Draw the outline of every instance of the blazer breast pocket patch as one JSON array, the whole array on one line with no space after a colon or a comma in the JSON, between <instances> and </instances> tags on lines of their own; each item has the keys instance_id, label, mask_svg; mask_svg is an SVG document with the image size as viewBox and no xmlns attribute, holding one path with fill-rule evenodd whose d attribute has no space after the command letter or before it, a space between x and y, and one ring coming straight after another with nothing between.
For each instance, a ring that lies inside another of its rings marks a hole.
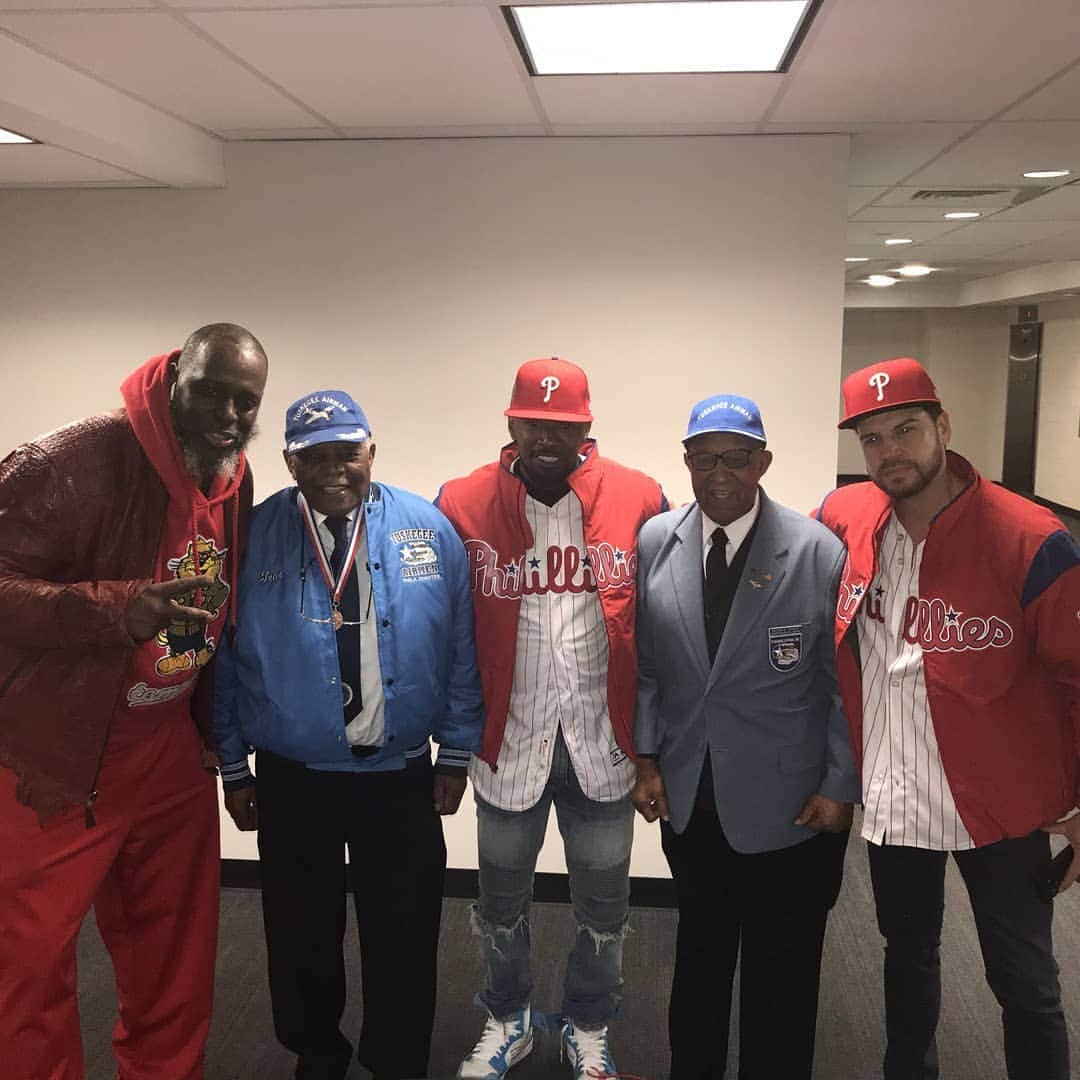
<instances>
[{"instance_id":1,"label":"blazer breast pocket patch","mask_svg":"<svg viewBox=\"0 0 1080 1080\"><path fill-rule=\"evenodd\" d=\"M803 653L803 629L801 625L768 627L768 656L770 664L775 670L782 673L792 670L800 663Z\"/></svg>"}]
</instances>

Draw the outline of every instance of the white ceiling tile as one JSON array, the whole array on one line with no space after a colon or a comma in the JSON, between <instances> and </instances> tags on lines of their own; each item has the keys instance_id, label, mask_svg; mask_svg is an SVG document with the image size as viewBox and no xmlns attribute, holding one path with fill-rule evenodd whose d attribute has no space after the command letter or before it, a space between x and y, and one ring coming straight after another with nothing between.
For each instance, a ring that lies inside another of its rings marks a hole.
<instances>
[{"instance_id":1,"label":"white ceiling tile","mask_svg":"<svg viewBox=\"0 0 1080 1080\"><path fill-rule=\"evenodd\" d=\"M1056 261L1080 260L1080 228L1071 230L1016 248L999 256L988 256L988 261L994 262L1000 256L1005 261L1024 259L1025 265Z\"/></svg>"},{"instance_id":2,"label":"white ceiling tile","mask_svg":"<svg viewBox=\"0 0 1080 1080\"><path fill-rule=\"evenodd\" d=\"M925 123L921 124L862 127L852 133L852 143L849 161L849 184L895 184L964 135L971 127L965 124Z\"/></svg>"},{"instance_id":3,"label":"white ceiling tile","mask_svg":"<svg viewBox=\"0 0 1080 1080\"><path fill-rule=\"evenodd\" d=\"M26 145L0 146L0 185L20 185L97 183L112 182L128 183L132 186L157 186L126 171L56 147L37 144Z\"/></svg>"},{"instance_id":4,"label":"white ceiling tile","mask_svg":"<svg viewBox=\"0 0 1080 1080\"><path fill-rule=\"evenodd\" d=\"M887 263L896 263L896 257L892 254L882 256L880 245L849 243L845 249L846 255L852 257L866 257L869 262L854 264L845 264L845 272L859 272L864 271L877 272L879 268Z\"/></svg>"},{"instance_id":5,"label":"white ceiling tile","mask_svg":"<svg viewBox=\"0 0 1080 1080\"><path fill-rule=\"evenodd\" d=\"M915 207L903 206L875 206L867 207L852 215L851 220L859 222L884 222L907 223L917 222L934 223L943 222L946 210L941 207L924 205ZM957 221L951 221L948 225L955 227Z\"/></svg>"},{"instance_id":6,"label":"white ceiling tile","mask_svg":"<svg viewBox=\"0 0 1080 1080\"><path fill-rule=\"evenodd\" d=\"M854 214L883 195L889 189L884 187L851 186L848 190L848 215Z\"/></svg>"},{"instance_id":7,"label":"white ceiling tile","mask_svg":"<svg viewBox=\"0 0 1080 1080\"><path fill-rule=\"evenodd\" d=\"M1007 210L996 216L996 220L1019 221L1073 221L1080 220L1080 183L1071 183L1059 188L1019 206Z\"/></svg>"},{"instance_id":8,"label":"white ceiling tile","mask_svg":"<svg viewBox=\"0 0 1080 1080\"><path fill-rule=\"evenodd\" d=\"M1067 168L1080 175L1080 122L1032 122L990 123L911 178L907 183L922 186L961 186L1020 185L1031 182L1023 178L1023 171L1040 169Z\"/></svg>"},{"instance_id":9,"label":"white ceiling tile","mask_svg":"<svg viewBox=\"0 0 1080 1080\"><path fill-rule=\"evenodd\" d=\"M757 124L705 123L687 124L668 122L648 122L626 123L598 122L586 124L551 124L551 134L558 136L667 136L683 135L702 136L747 135L756 134Z\"/></svg>"},{"instance_id":10,"label":"white ceiling tile","mask_svg":"<svg viewBox=\"0 0 1080 1080\"><path fill-rule=\"evenodd\" d=\"M1018 245L988 243L960 245L935 241L913 246L901 261L916 261L946 268L959 264L967 265L974 261L985 259L994 256L1001 256L1008 251L1015 252ZM1014 259L1018 256L1013 254L1008 257Z\"/></svg>"},{"instance_id":11,"label":"white ceiling tile","mask_svg":"<svg viewBox=\"0 0 1080 1080\"><path fill-rule=\"evenodd\" d=\"M188 11L195 10L213 11L232 10L238 11L267 9L284 10L302 10L320 8L351 8L369 6L387 7L394 6L431 6L435 4L451 3L457 6L483 6L487 0L161 0L164 4L175 9Z\"/></svg>"},{"instance_id":12,"label":"white ceiling tile","mask_svg":"<svg viewBox=\"0 0 1080 1080\"><path fill-rule=\"evenodd\" d=\"M449 125L439 126L431 125L346 127L340 129L345 137L358 140L385 139L473 138L506 137L534 137L547 135L547 130L541 123L531 124L503 125Z\"/></svg>"},{"instance_id":13,"label":"white ceiling tile","mask_svg":"<svg viewBox=\"0 0 1080 1080\"><path fill-rule=\"evenodd\" d=\"M553 124L628 123L754 123L761 118L784 79L780 74L593 75L538 77L532 81L547 116Z\"/></svg>"},{"instance_id":14,"label":"white ceiling tile","mask_svg":"<svg viewBox=\"0 0 1080 1080\"><path fill-rule=\"evenodd\" d=\"M71 11L113 9L133 10L137 9L158 10L158 5L152 0L0 0L0 11L19 11L29 13L52 10L67 10Z\"/></svg>"},{"instance_id":15,"label":"white ceiling tile","mask_svg":"<svg viewBox=\"0 0 1080 1080\"><path fill-rule=\"evenodd\" d=\"M341 137L335 130L316 127L304 127L302 128L272 128L264 129L254 128L222 129L216 132L226 141L284 141L337 139Z\"/></svg>"},{"instance_id":16,"label":"white ceiling tile","mask_svg":"<svg viewBox=\"0 0 1080 1080\"><path fill-rule=\"evenodd\" d=\"M841 123L827 124L770 123L762 126L762 133L846 132L852 135L848 178L850 184L876 186L897 184L973 128L970 123L868 124Z\"/></svg>"},{"instance_id":17,"label":"white ceiling tile","mask_svg":"<svg viewBox=\"0 0 1080 1080\"><path fill-rule=\"evenodd\" d=\"M917 245L906 245L901 248L891 249L884 248L880 241L852 239L848 238L845 248L845 255L852 257L868 257L872 263L881 260L892 260L905 259L906 255L896 253L904 252ZM870 264L856 264L863 266Z\"/></svg>"},{"instance_id":18,"label":"white ceiling tile","mask_svg":"<svg viewBox=\"0 0 1080 1080\"><path fill-rule=\"evenodd\" d=\"M1009 121L1032 120L1080 120L1080 64L1055 79L1044 88L1005 113L1001 119Z\"/></svg>"},{"instance_id":19,"label":"white ceiling tile","mask_svg":"<svg viewBox=\"0 0 1080 1080\"><path fill-rule=\"evenodd\" d=\"M1008 273L1019 269L1023 269L1030 264L1023 262L1009 261L1008 256L1003 255L998 259L961 264L962 271L969 279L976 279Z\"/></svg>"},{"instance_id":20,"label":"white ceiling tile","mask_svg":"<svg viewBox=\"0 0 1080 1080\"><path fill-rule=\"evenodd\" d=\"M891 237L906 237L916 241L921 241L933 239L956 227L953 222L930 223L915 223L897 222L893 228L887 223L872 222L864 223L851 221L848 225L848 244L866 244L877 245L879 251L888 251L890 257L896 257L895 253L902 255L910 245L891 245L886 248L884 241Z\"/></svg>"},{"instance_id":21,"label":"white ceiling tile","mask_svg":"<svg viewBox=\"0 0 1080 1080\"><path fill-rule=\"evenodd\" d=\"M994 220L978 221L963 225L939 239L938 243L949 245L997 245L1001 247L1024 244L1059 234L1063 228L1059 223L1042 221L1030 222L1008 222Z\"/></svg>"},{"instance_id":22,"label":"white ceiling tile","mask_svg":"<svg viewBox=\"0 0 1080 1080\"><path fill-rule=\"evenodd\" d=\"M212 130L248 127L255 128L312 126L316 119L169 15L161 12L0 14L0 28L7 29L46 52L185 120Z\"/></svg>"},{"instance_id":23,"label":"white ceiling tile","mask_svg":"<svg viewBox=\"0 0 1080 1080\"><path fill-rule=\"evenodd\" d=\"M839 0L820 14L804 48L792 67L790 88L771 119L775 121L920 121L930 118L948 121L984 120L1000 111L1056 70L1075 60L1080 36L1080 5L1074 0L1039 0L1037 6L1012 0L916 0L888 3L865 0Z\"/></svg>"},{"instance_id":24,"label":"white ceiling tile","mask_svg":"<svg viewBox=\"0 0 1080 1080\"><path fill-rule=\"evenodd\" d=\"M336 10L193 13L190 18L224 44L340 127L539 122L524 86L521 69L495 13L483 7L406 7Z\"/></svg>"}]
</instances>

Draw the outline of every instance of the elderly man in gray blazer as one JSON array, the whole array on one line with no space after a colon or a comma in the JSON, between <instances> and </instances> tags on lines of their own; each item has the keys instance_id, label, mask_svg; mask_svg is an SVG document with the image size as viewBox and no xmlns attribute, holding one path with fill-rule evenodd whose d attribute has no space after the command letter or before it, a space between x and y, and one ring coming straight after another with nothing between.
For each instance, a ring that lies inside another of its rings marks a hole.
<instances>
[{"instance_id":1,"label":"elderly man in gray blazer","mask_svg":"<svg viewBox=\"0 0 1080 1080\"><path fill-rule=\"evenodd\" d=\"M647 821L661 819L662 843L677 890L679 923L669 1017L673 1080L719 1080L725 1073L734 969L741 947L739 1080L809 1080L812 1069L822 946L827 916L839 892L845 848L859 786L836 682L832 628L844 548L829 531L808 517L770 501L758 483L772 462L758 408L751 400L724 393L695 404L683 444L696 502L647 521L639 535L637 564L639 679L635 732L638 759L633 801Z\"/></svg>"}]
</instances>

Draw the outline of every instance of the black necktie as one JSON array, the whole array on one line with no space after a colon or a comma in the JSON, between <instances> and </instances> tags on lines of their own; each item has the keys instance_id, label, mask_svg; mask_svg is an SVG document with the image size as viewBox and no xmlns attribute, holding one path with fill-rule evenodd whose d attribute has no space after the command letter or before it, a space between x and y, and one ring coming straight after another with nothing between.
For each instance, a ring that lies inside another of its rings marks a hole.
<instances>
[{"instance_id":1,"label":"black necktie","mask_svg":"<svg viewBox=\"0 0 1080 1080\"><path fill-rule=\"evenodd\" d=\"M344 720L346 726L362 709L362 698L360 684L361 665L360 660L360 609L357 573L355 563L350 570L340 597L340 611L345 623L336 633L343 698ZM331 573L336 582L341 572L347 552L349 525L347 518L340 516L327 516L325 523L334 540L334 549L330 556Z\"/></svg>"},{"instance_id":2,"label":"black necktie","mask_svg":"<svg viewBox=\"0 0 1080 1080\"><path fill-rule=\"evenodd\" d=\"M724 630L731 603L726 552L728 540L725 530L719 527L712 532L710 549L707 555L705 564L704 605L706 636L710 659L714 659Z\"/></svg>"}]
</instances>

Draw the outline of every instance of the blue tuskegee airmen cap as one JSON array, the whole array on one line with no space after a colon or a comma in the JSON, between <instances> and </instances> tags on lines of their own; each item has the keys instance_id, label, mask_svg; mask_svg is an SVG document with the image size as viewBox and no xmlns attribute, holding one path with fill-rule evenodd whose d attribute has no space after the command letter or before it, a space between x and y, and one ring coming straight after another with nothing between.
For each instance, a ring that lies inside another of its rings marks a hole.
<instances>
[{"instance_id":1,"label":"blue tuskegee airmen cap","mask_svg":"<svg viewBox=\"0 0 1080 1080\"><path fill-rule=\"evenodd\" d=\"M371 436L367 418L360 407L349 394L339 390L321 390L305 396L288 407L285 420L285 451L291 454L319 444L342 441L358 443L367 441Z\"/></svg>"},{"instance_id":2,"label":"blue tuskegee airmen cap","mask_svg":"<svg viewBox=\"0 0 1080 1080\"><path fill-rule=\"evenodd\" d=\"M710 433L732 433L746 436L764 444L766 439L759 408L751 399L731 394L720 394L704 399L693 406L688 423L687 433L683 440L684 444L697 436Z\"/></svg>"}]
</instances>

